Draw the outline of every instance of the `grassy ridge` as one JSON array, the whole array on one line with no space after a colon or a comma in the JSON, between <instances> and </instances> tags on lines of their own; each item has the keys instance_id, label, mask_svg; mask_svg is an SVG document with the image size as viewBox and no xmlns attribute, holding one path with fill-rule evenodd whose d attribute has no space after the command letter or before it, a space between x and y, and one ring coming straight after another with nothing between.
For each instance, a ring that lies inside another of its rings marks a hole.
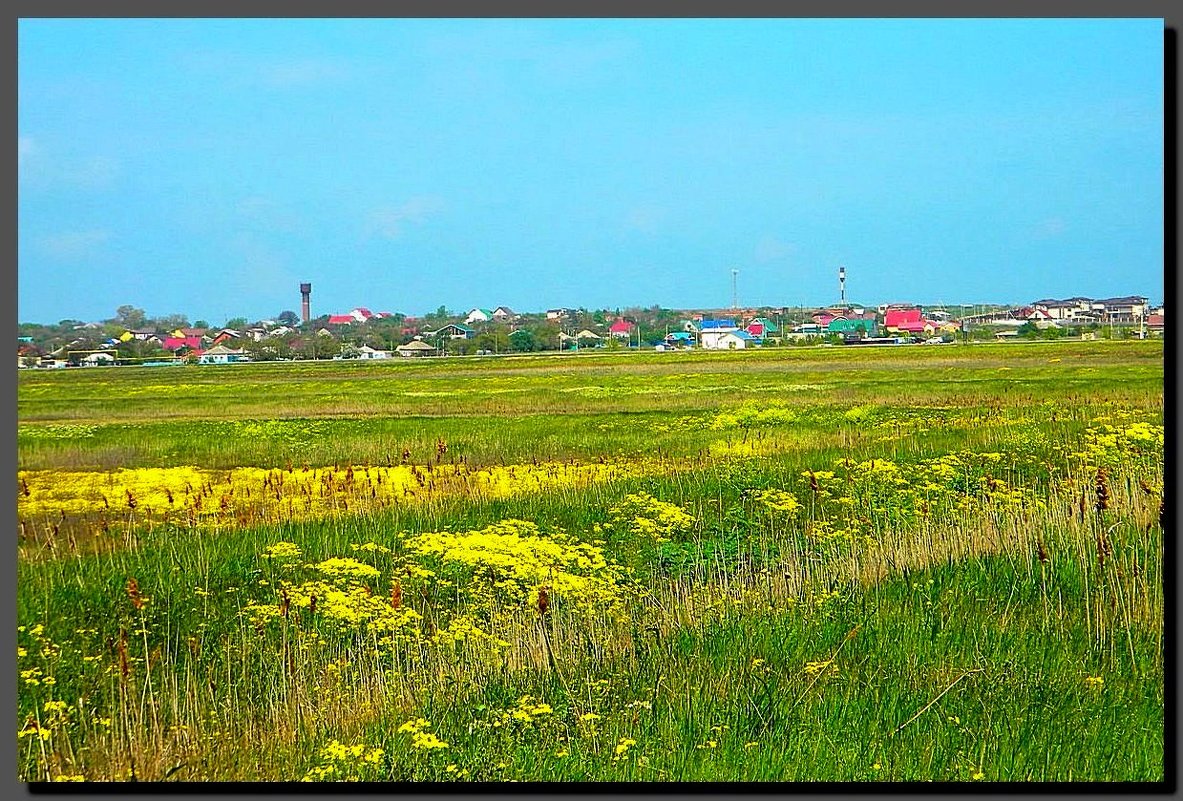
<instances>
[{"instance_id":1,"label":"grassy ridge","mask_svg":"<svg viewBox=\"0 0 1183 801\"><path fill-rule=\"evenodd\" d=\"M68 373L22 371L18 386L18 418L21 424L54 421L100 423L186 418L212 420L266 418L440 416L453 417L597 413L607 408L620 412L717 408L743 397L790 403L862 402L894 398L898 403L981 402L1001 389L1037 400L1087 395L1117 367L1127 373L1125 381L1104 391L1117 397L1161 384L1161 341L889 348L768 349L742 353L640 353L593 357L535 356L402 362L383 364L348 363L232 365L222 370L201 366L72 371Z\"/></svg>"},{"instance_id":2,"label":"grassy ridge","mask_svg":"<svg viewBox=\"0 0 1183 801\"><path fill-rule=\"evenodd\" d=\"M711 427L722 413L747 405L786 407L798 414L797 434L810 430L818 437L856 435L840 431L841 415L857 404L884 407L901 419L931 417L946 425L971 425L985 414L1019 417L1030 406L1068 418L1103 401L1143 408L1162 403L1161 342L1069 343L966 348L818 349L803 353L787 349L746 354L630 354L614 357L524 357L482 362L411 364L236 365L223 370L195 366L154 372L152 368L21 376L17 458L22 469L96 469L183 464L212 467L398 463L406 451L412 461L426 461L442 438L452 454L482 465L649 454L693 455L724 439ZM962 412L949 420L949 406Z\"/></svg>"}]
</instances>

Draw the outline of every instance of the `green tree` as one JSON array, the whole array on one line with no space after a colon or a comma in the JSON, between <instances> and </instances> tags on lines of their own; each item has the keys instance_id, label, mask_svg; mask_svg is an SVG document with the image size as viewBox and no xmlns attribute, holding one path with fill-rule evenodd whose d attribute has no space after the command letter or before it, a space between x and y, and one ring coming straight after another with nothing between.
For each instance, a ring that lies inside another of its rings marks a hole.
<instances>
[{"instance_id":1,"label":"green tree","mask_svg":"<svg viewBox=\"0 0 1183 801\"><path fill-rule=\"evenodd\" d=\"M185 328L189 327L187 315L181 314L172 314L158 318L154 321L157 327L166 331L171 331L180 328Z\"/></svg>"},{"instance_id":2,"label":"green tree","mask_svg":"<svg viewBox=\"0 0 1183 801\"><path fill-rule=\"evenodd\" d=\"M515 352L532 352L540 349L539 344L533 332L528 329L523 328L512 332L509 336L510 349Z\"/></svg>"},{"instance_id":3,"label":"green tree","mask_svg":"<svg viewBox=\"0 0 1183 801\"><path fill-rule=\"evenodd\" d=\"M116 321L125 328L130 329L143 327L146 321L146 315L143 309L139 309L129 304L119 306L116 311Z\"/></svg>"},{"instance_id":4,"label":"green tree","mask_svg":"<svg viewBox=\"0 0 1183 801\"><path fill-rule=\"evenodd\" d=\"M294 311L288 310L283 310L277 317L277 321L282 325L293 327L299 324L300 319Z\"/></svg>"},{"instance_id":5,"label":"green tree","mask_svg":"<svg viewBox=\"0 0 1183 801\"><path fill-rule=\"evenodd\" d=\"M236 330L240 330L246 327L248 323L245 317L235 317L227 321L224 327Z\"/></svg>"}]
</instances>

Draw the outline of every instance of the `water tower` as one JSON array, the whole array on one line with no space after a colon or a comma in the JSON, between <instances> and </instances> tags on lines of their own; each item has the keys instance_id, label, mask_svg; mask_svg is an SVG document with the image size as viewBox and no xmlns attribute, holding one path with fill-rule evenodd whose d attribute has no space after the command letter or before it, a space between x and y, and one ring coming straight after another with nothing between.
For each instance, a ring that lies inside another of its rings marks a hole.
<instances>
[{"instance_id":1,"label":"water tower","mask_svg":"<svg viewBox=\"0 0 1183 801\"><path fill-rule=\"evenodd\" d=\"M302 297L302 319L305 324L310 321L310 305L311 283L300 283L300 290Z\"/></svg>"}]
</instances>

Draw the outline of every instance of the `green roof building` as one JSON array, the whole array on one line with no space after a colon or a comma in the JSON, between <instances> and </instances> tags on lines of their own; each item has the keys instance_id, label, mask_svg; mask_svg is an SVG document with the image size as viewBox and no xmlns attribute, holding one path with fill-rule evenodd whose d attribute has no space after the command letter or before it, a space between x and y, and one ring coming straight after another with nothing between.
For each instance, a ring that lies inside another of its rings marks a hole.
<instances>
[{"instance_id":1,"label":"green roof building","mask_svg":"<svg viewBox=\"0 0 1183 801\"><path fill-rule=\"evenodd\" d=\"M877 324L875 320L863 319L854 319L836 318L831 320L826 329L828 333L851 334L860 332L867 336L875 336L877 333Z\"/></svg>"}]
</instances>

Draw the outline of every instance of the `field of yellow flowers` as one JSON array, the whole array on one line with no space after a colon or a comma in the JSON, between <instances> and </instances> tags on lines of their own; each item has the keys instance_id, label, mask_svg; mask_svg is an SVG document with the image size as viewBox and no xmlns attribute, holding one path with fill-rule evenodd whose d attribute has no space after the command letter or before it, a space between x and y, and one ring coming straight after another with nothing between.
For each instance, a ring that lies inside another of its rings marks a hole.
<instances>
[{"instance_id":1,"label":"field of yellow flowers","mask_svg":"<svg viewBox=\"0 0 1183 801\"><path fill-rule=\"evenodd\" d=\"M20 376L18 438L18 756L22 781L953 781L1164 781L1164 430L1161 344L1096 342L850 351L660 354L403 364L186 367L161 375L146 367Z\"/></svg>"}]
</instances>

